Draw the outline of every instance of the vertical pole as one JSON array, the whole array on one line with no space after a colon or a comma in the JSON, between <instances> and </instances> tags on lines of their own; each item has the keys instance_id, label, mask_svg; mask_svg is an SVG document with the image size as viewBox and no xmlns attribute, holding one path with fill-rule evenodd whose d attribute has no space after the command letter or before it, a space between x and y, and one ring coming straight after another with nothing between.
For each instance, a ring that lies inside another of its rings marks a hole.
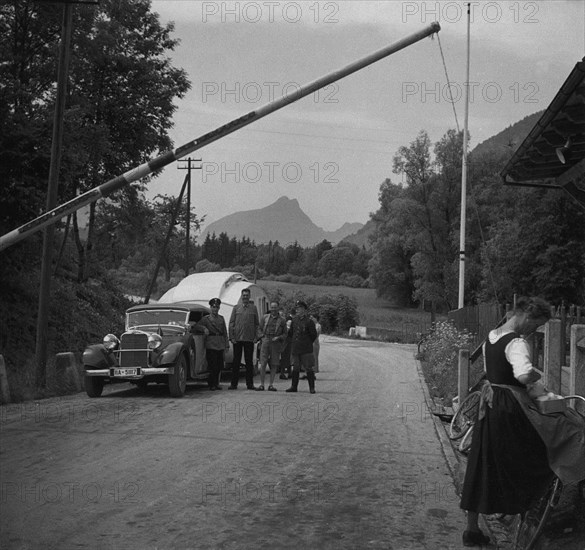
<instances>
[{"instance_id":1,"label":"vertical pole","mask_svg":"<svg viewBox=\"0 0 585 550\"><path fill-rule=\"evenodd\" d=\"M191 162L192 160L189 156L188 161L187 190L186 231L185 256L185 277L189 276L189 258L190 236L190 215L191 193Z\"/></svg>"},{"instance_id":2,"label":"vertical pole","mask_svg":"<svg viewBox=\"0 0 585 550\"><path fill-rule=\"evenodd\" d=\"M179 160L178 163L177 169L188 170L184 185L187 190L187 200L186 223L185 234L186 232L185 253L185 262L184 266L186 278L189 274L189 258L190 236L190 217L191 195L191 170L199 170L203 168L200 166L193 166L192 162L201 162L202 159L193 159L190 157L183 161ZM181 166L181 162L186 162L187 166L185 167Z\"/></svg>"},{"instance_id":3,"label":"vertical pole","mask_svg":"<svg viewBox=\"0 0 585 550\"><path fill-rule=\"evenodd\" d=\"M459 404L461 404L468 394L469 386L469 349L460 349L458 356L458 388Z\"/></svg>"},{"instance_id":4,"label":"vertical pole","mask_svg":"<svg viewBox=\"0 0 585 550\"><path fill-rule=\"evenodd\" d=\"M566 357L567 353L566 346L567 324L566 306L565 306L564 299L561 304L560 311L560 326L561 336L559 344L559 360L561 366L566 366Z\"/></svg>"},{"instance_id":5,"label":"vertical pole","mask_svg":"<svg viewBox=\"0 0 585 550\"><path fill-rule=\"evenodd\" d=\"M543 382L548 389L556 394L561 394L561 375L562 363L558 360L560 359L559 350L563 334L562 330L561 323L558 319L551 319L545 325L544 351L543 368L544 373ZM533 362L537 359L533 357Z\"/></svg>"},{"instance_id":6,"label":"vertical pole","mask_svg":"<svg viewBox=\"0 0 585 550\"><path fill-rule=\"evenodd\" d=\"M73 6L66 2L63 6L63 14L59 54L57 88L53 127L47 198L47 211L51 210L57 206L59 176L61 157L64 112L65 108L70 50L72 18L72 12ZM48 322L50 303L50 294L54 233L54 225L50 225L45 228L43 239L42 261L37 322L36 341L36 385L43 388L46 384L47 344Z\"/></svg>"},{"instance_id":7,"label":"vertical pole","mask_svg":"<svg viewBox=\"0 0 585 550\"><path fill-rule=\"evenodd\" d=\"M469 92L470 53L470 2L467 5L467 59L466 78L465 109L463 139L462 173L461 196L460 237L460 245L459 284L459 295L458 308L464 308L465 264L466 216L466 197L467 175L467 159L468 137Z\"/></svg>"},{"instance_id":8,"label":"vertical pole","mask_svg":"<svg viewBox=\"0 0 585 550\"><path fill-rule=\"evenodd\" d=\"M570 368L569 395L580 395L585 397L585 325L575 324L571 328L570 353ZM585 411L582 402L575 406L581 406L581 411Z\"/></svg>"}]
</instances>

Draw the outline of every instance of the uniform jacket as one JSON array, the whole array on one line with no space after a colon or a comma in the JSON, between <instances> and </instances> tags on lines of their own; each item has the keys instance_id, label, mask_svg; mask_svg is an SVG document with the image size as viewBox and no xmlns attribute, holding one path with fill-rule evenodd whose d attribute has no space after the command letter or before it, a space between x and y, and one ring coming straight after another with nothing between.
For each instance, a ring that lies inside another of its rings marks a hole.
<instances>
[{"instance_id":1,"label":"uniform jacket","mask_svg":"<svg viewBox=\"0 0 585 550\"><path fill-rule=\"evenodd\" d=\"M317 337L317 332L314 322L306 315L302 317L297 316L293 318L291 327L288 332L289 336L292 338L291 351L292 355L300 355L313 352L313 343Z\"/></svg>"},{"instance_id":2,"label":"uniform jacket","mask_svg":"<svg viewBox=\"0 0 585 550\"><path fill-rule=\"evenodd\" d=\"M206 349L223 350L228 347L229 343L225 321L224 317L220 315L214 318L212 315L206 315L199 321L195 327L195 332L199 334L204 333L204 328L207 328L209 332L205 339L205 345Z\"/></svg>"}]
</instances>

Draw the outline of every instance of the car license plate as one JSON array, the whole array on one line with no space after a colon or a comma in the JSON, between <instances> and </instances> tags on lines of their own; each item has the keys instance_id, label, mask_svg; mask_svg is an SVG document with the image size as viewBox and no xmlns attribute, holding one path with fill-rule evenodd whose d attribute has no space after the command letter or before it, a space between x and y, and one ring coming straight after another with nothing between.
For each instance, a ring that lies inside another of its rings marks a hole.
<instances>
[{"instance_id":1,"label":"car license plate","mask_svg":"<svg viewBox=\"0 0 585 550\"><path fill-rule=\"evenodd\" d=\"M114 371L114 376L135 376L139 374L139 369L137 368L115 368Z\"/></svg>"}]
</instances>

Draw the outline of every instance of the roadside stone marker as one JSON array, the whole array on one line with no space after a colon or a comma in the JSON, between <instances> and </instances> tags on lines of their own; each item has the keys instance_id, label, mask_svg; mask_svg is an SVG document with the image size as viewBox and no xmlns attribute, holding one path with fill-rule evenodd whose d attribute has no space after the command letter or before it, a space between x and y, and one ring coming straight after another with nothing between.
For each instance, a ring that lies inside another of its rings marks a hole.
<instances>
[{"instance_id":1,"label":"roadside stone marker","mask_svg":"<svg viewBox=\"0 0 585 550\"><path fill-rule=\"evenodd\" d=\"M64 384L67 389L73 389L76 391L81 391L81 383L74 353L70 352L65 352L56 354L55 366L55 370L57 381Z\"/></svg>"}]
</instances>

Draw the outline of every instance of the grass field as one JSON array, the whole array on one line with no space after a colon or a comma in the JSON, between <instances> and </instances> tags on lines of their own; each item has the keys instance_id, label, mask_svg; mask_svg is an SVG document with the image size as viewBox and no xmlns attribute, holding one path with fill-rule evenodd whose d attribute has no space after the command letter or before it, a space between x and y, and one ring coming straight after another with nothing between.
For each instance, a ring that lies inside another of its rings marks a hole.
<instances>
[{"instance_id":1,"label":"grass field","mask_svg":"<svg viewBox=\"0 0 585 550\"><path fill-rule=\"evenodd\" d=\"M331 294L335 295L342 294L355 299L358 305L361 326L365 326L369 328L380 329L391 332L394 340L406 342L413 342L417 340L417 335L427 331L431 323L431 313L416 309L396 307L388 301L377 297L375 289L361 289L339 286L304 285L298 284L261 280L256 283L269 293L275 291L278 287L287 296L299 291L308 296L318 297L324 295Z\"/></svg>"}]
</instances>

